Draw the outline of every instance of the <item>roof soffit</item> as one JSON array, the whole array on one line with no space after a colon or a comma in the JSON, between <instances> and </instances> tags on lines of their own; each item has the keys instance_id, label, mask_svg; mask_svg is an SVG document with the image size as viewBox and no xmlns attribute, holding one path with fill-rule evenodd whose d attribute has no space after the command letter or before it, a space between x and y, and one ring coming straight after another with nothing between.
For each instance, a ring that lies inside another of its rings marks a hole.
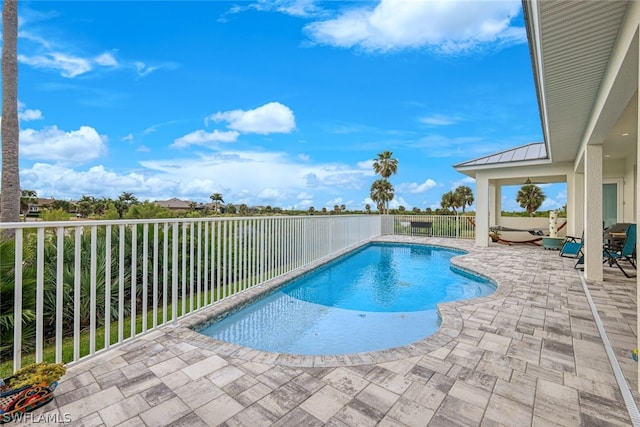
<instances>
[{"instance_id":1,"label":"roof soffit","mask_svg":"<svg viewBox=\"0 0 640 427\"><path fill-rule=\"evenodd\" d=\"M542 87L538 88L540 96L544 97L545 113L542 117L548 130L547 139L554 162L571 161L577 154L599 89L627 7L627 1L548 1L536 1L539 28L537 35L542 57L534 61L534 73L542 73Z\"/></svg>"}]
</instances>

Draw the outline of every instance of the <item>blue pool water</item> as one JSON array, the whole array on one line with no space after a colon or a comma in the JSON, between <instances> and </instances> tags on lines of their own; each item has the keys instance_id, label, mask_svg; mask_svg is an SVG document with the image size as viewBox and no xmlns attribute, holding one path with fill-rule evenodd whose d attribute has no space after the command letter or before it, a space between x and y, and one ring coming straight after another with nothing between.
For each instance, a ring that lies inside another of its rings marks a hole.
<instances>
[{"instance_id":1,"label":"blue pool water","mask_svg":"<svg viewBox=\"0 0 640 427\"><path fill-rule=\"evenodd\" d=\"M421 244L371 244L296 279L280 290L237 312L201 330L203 334L224 341L261 350L281 353L314 355L331 354L335 355L378 350L406 345L420 340L436 332L439 326L436 303L480 297L492 293L496 287L488 280L470 274L454 271L450 266L450 258L463 252Z\"/></svg>"}]
</instances>

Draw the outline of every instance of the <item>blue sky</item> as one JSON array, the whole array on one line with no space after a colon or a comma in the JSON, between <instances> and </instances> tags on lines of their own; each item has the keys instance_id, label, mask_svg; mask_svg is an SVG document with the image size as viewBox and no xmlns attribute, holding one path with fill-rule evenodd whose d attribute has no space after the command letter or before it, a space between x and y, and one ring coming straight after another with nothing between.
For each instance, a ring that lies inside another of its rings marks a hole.
<instances>
[{"instance_id":1,"label":"blue sky","mask_svg":"<svg viewBox=\"0 0 640 427\"><path fill-rule=\"evenodd\" d=\"M221 193L226 203L305 209L345 205L350 209L364 209L371 184L375 179L371 160L387 149L398 159L398 173L390 178L397 192L391 206L438 208L442 194L464 184L476 189L473 181L453 169L453 164L512 147L541 140L542 133L520 1L422 1L400 0L366 1L260 0L256 1L134 2L20 2L19 7L19 83L21 187L38 191L38 196L77 200L83 195L116 197L125 190L143 200L183 199L207 203L212 193ZM544 209L565 205L565 186L549 186ZM513 189L505 191L503 209L517 210Z\"/></svg>"}]
</instances>

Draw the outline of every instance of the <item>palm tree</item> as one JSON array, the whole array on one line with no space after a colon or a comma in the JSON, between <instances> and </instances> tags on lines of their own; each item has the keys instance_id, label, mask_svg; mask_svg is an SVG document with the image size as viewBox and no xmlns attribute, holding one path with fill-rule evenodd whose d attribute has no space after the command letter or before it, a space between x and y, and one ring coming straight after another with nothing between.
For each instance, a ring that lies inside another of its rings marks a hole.
<instances>
[{"instance_id":1,"label":"palm tree","mask_svg":"<svg viewBox=\"0 0 640 427\"><path fill-rule=\"evenodd\" d=\"M460 186L455 189L454 193L458 202L458 206L462 207L462 212L464 215L466 206L470 206L474 203L474 198L473 193L470 187L466 186Z\"/></svg>"},{"instance_id":2,"label":"palm tree","mask_svg":"<svg viewBox=\"0 0 640 427\"><path fill-rule=\"evenodd\" d=\"M441 207L446 210L453 209L456 215L457 215L457 207L459 207L458 201L455 196L454 192L450 191L448 192L443 194L441 200Z\"/></svg>"},{"instance_id":3,"label":"palm tree","mask_svg":"<svg viewBox=\"0 0 640 427\"><path fill-rule=\"evenodd\" d=\"M133 205L139 203L137 198L132 193L128 192L123 192L118 198L115 202L116 208L118 212L120 220L122 219L129 209Z\"/></svg>"},{"instance_id":4,"label":"palm tree","mask_svg":"<svg viewBox=\"0 0 640 427\"><path fill-rule=\"evenodd\" d=\"M398 161L397 159L392 158L392 152L388 151L383 151L385 152L379 153L377 159L374 159L373 168L375 173L381 175L382 178L386 180L392 175L397 173L397 169Z\"/></svg>"},{"instance_id":5,"label":"palm tree","mask_svg":"<svg viewBox=\"0 0 640 427\"><path fill-rule=\"evenodd\" d=\"M365 206L365 210L367 214L370 214L371 212L371 206L370 204L366 204Z\"/></svg>"},{"instance_id":6,"label":"palm tree","mask_svg":"<svg viewBox=\"0 0 640 427\"><path fill-rule=\"evenodd\" d=\"M94 213L94 204L95 200L94 197L90 196L83 195L81 199L77 202L77 206L76 210L81 216L85 218ZM119 217L122 218L122 216Z\"/></svg>"},{"instance_id":7,"label":"palm tree","mask_svg":"<svg viewBox=\"0 0 640 427\"><path fill-rule=\"evenodd\" d=\"M379 179L374 182L371 186L370 191L370 197L376 204L380 213L385 213L385 206L388 213L388 204L394 197L394 189L392 185L385 179Z\"/></svg>"},{"instance_id":8,"label":"palm tree","mask_svg":"<svg viewBox=\"0 0 640 427\"><path fill-rule=\"evenodd\" d=\"M346 211L346 206L345 204L341 204L340 207L340 211L341 213Z\"/></svg>"},{"instance_id":9,"label":"palm tree","mask_svg":"<svg viewBox=\"0 0 640 427\"><path fill-rule=\"evenodd\" d=\"M546 196L542 190L536 185L532 184L528 184L522 186L518 192L516 197L516 201L520 204L520 207L524 208L529 214L529 216L533 216L533 212L535 212L542 204L546 198Z\"/></svg>"},{"instance_id":10,"label":"palm tree","mask_svg":"<svg viewBox=\"0 0 640 427\"><path fill-rule=\"evenodd\" d=\"M220 208L221 203L224 203L224 201L221 194L219 193L213 193L210 197L217 213L220 213L221 209Z\"/></svg>"},{"instance_id":11,"label":"palm tree","mask_svg":"<svg viewBox=\"0 0 640 427\"><path fill-rule=\"evenodd\" d=\"M17 0L5 0L3 4L2 17L2 120L1 128L2 148L2 168L0 206L0 222L18 222L20 217L20 188L19 165L19 126L17 108L18 99L17 92L18 77L17 44L18 17L17 8Z\"/></svg>"}]
</instances>

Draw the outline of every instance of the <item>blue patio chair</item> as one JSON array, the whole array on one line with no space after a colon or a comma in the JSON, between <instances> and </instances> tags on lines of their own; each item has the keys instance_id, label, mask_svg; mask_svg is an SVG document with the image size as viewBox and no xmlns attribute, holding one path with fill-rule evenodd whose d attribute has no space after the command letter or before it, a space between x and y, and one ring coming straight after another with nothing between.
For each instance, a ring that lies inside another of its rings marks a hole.
<instances>
[{"instance_id":1,"label":"blue patio chair","mask_svg":"<svg viewBox=\"0 0 640 427\"><path fill-rule=\"evenodd\" d=\"M626 237L622 246L613 244L605 244L603 247L604 262L608 262L610 266L616 265L623 273L628 278L635 277L626 272L620 264L620 261L628 261L634 269L637 269L635 260L636 248L636 224L629 224L626 233Z\"/></svg>"},{"instance_id":2,"label":"blue patio chair","mask_svg":"<svg viewBox=\"0 0 640 427\"><path fill-rule=\"evenodd\" d=\"M584 262L583 254L583 250L584 232L583 236L579 238L571 236L566 236L565 241L560 251L559 255L565 257L576 258L577 260L573 268L576 268Z\"/></svg>"}]
</instances>

